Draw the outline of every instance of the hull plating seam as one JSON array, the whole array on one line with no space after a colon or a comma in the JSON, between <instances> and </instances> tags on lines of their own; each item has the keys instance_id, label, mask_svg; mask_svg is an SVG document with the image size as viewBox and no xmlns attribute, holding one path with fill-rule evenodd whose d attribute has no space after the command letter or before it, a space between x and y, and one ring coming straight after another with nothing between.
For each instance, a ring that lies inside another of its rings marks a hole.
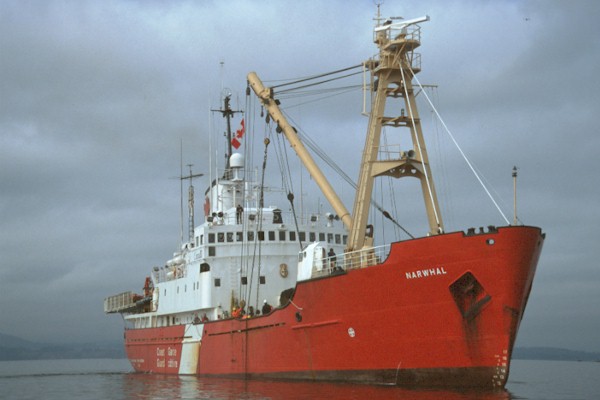
<instances>
[{"instance_id":1,"label":"hull plating seam","mask_svg":"<svg viewBox=\"0 0 600 400\"><path fill-rule=\"evenodd\" d=\"M283 323L279 323L261 326L245 328L241 329L237 329L226 331L211 333L207 333L208 336L217 336L231 334L240 333L258 330L268 328L276 327L285 325L285 323L281 322Z\"/></svg>"}]
</instances>

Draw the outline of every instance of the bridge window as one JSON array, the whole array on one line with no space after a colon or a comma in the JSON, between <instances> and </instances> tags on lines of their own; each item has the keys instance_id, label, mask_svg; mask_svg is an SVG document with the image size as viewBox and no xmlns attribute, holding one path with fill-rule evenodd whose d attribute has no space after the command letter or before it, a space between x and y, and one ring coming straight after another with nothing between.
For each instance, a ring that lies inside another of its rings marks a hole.
<instances>
[{"instance_id":1,"label":"bridge window","mask_svg":"<svg viewBox=\"0 0 600 400\"><path fill-rule=\"evenodd\" d=\"M216 248L213 246L209 246L208 249L209 256L216 256Z\"/></svg>"},{"instance_id":2,"label":"bridge window","mask_svg":"<svg viewBox=\"0 0 600 400\"><path fill-rule=\"evenodd\" d=\"M210 265L207 263L201 263L200 266L200 271L201 273L210 271Z\"/></svg>"},{"instance_id":3,"label":"bridge window","mask_svg":"<svg viewBox=\"0 0 600 400\"><path fill-rule=\"evenodd\" d=\"M289 232L289 237L290 241L294 242L295 240L296 242L296 232L292 231Z\"/></svg>"},{"instance_id":4,"label":"bridge window","mask_svg":"<svg viewBox=\"0 0 600 400\"><path fill-rule=\"evenodd\" d=\"M215 243L215 234L213 233L209 233L208 238L208 242L211 243Z\"/></svg>"},{"instance_id":5,"label":"bridge window","mask_svg":"<svg viewBox=\"0 0 600 400\"><path fill-rule=\"evenodd\" d=\"M220 278L216 278L215 277L214 282L215 287L220 287L221 285L221 280Z\"/></svg>"},{"instance_id":6,"label":"bridge window","mask_svg":"<svg viewBox=\"0 0 600 400\"><path fill-rule=\"evenodd\" d=\"M311 242L315 242L316 240L316 233L314 232L309 232L309 241Z\"/></svg>"},{"instance_id":7,"label":"bridge window","mask_svg":"<svg viewBox=\"0 0 600 400\"><path fill-rule=\"evenodd\" d=\"M284 231L279 231L279 241L285 241L286 239L286 232Z\"/></svg>"},{"instance_id":8,"label":"bridge window","mask_svg":"<svg viewBox=\"0 0 600 400\"><path fill-rule=\"evenodd\" d=\"M275 241L275 232L273 231L269 231L268 234L269 241Z\"/></svg>"},{"instance_id":9,"label":"bridge window","mask_svg":"<svg viewBox=\"0 0 600 400\"><path fill-rule=\"evenodd\" d=\"M236 232L236 241L238 242L242 242L243 240L243 232Z\"/></svg>"},{"instance_id":10,"label":"bridge window","mask_svg":"<svg viewBox=\"0 0 600 400\"><path fill-rule=\"evenodd\" d=\"M325 241L325 234L323 233L319 233L319 241Z\"/></svg>"},{"instance_id":11,"label":"bridge window","mask_svg":"<svg viewBox=\"0 0 600 400\"><path fill-rule=\"evenodd\" d=\"M226 238L227 236L227 242L231 243L232 241L233 243L233 232L227 232Z\"/></svg>"},{"instance_id":12,"label":"bridge window","mask_svg":"<svg viewBox=\"0 0 600 400\"><path fill-rule=\"evenodd\" d=\"M219 232L218 235L218 241L219 243L223 243L225 237L223 232Z\"/></svg>"}]
</instances>

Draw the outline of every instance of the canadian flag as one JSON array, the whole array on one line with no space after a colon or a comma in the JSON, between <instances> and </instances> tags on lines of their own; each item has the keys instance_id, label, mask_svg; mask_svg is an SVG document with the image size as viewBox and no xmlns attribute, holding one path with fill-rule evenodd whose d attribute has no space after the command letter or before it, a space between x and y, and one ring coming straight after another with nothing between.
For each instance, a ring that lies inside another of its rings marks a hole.
<instances>
[{"instance_id":1,"label":"canadian flag","mask_svg":"<svg viewBox=\"0 0 600 400\"><path fill-rule=\"evenodd\" d=\"M231 141L232 146L236 149L240 148L241 143L240 139L241 140L245 132L245 122L243 118L241 121L241 128L236 131L236 135Z\"/></svg>"},{"instance_id":2,"label":"canadian flag","mask_svg":"<svg viewBox=\"0 0 600 400\"><path fill-rule=\"evenodd\" d=\"M205 196L204 211L205 216L209 216L210 214L210 201L208 195L206 198Z\"/></svg>"}]
</instances>

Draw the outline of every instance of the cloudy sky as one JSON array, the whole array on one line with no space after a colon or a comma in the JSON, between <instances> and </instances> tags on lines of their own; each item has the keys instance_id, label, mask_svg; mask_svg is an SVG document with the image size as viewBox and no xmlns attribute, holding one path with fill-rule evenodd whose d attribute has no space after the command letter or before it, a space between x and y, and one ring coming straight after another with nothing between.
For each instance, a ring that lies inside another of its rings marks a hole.
<instances>
[{"instance_id":1,"label":"cloudy sky","mask_svg":"<svg viewBox=\"0 0 600 400\"><path fill-rule=\"evenodd\" d=\"M255 69L265 80L300 77L356 65L376 53L371 41L375 7L372 0L304 1L0 1L0 332L44 342L120 340L122 319L103 315L102 304L104 297L131 289L139 291L151 266L162 264L180 244L179 189L180 142L184 142L183 163L194 163L196 172L208 170L207 142L212 126L210 108L217 108L224 86L232 93L235 108L245 107L245 74ZM421 82L435 85L436 105L457 140L494 189L510 219L512 211L512 165L519 166L519 217L525 224L541 226L548 236L518 341L519 346L548 346L600 351L600 279L598 235L600 190L598 186L600 141L597 118L600 107L598 68L600 57L600 3L593 1L384 1L383 16L432 17L423 25ZM462 172L454 173L456 150L433 157L434 167L449 183L437 183L449 231L504 222L481 190ZM329 101L330 111L321 104L295 107L293 117L325 148L338 149L347 144L349 133L360 143L366 121L343 113L360 113L360 91ZM333 155L349 165L355 159L344 151ZM442 131L429 140L449 144ZM203 190L206 180L195 182ZM430 111L421 110L424 121ZM340 189L347 198L351 190Z\"/></svg>"}]
</instances>

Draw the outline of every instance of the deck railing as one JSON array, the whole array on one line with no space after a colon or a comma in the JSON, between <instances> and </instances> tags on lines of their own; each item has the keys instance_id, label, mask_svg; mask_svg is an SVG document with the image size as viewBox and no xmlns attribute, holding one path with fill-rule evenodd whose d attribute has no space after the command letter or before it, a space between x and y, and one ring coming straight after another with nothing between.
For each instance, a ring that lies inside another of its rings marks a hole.
<instances>
[{"instance_id":1,"label":"deck railing","mask_svg":"<svg viewBox=\"0 0 600 400\"><path fill-rule=\"evenodd\" d=\"M135 306L134 293L130 291L114 295L109 297L104 300L104 313L114 313L122 311Z\"/></svg>"},{"instance_id":2,"label":"deck railing","mask_svg":"<svg viewBox=\"0 0 600 400\"><path fill-rule=\"evenodd\" d=\"M187 265L183 264L178 265L180 266L174 266L170 267L166 266L161 268L156 269L152 271L154 282L160 283L177 279L187 277Z\"/></svg>"},{"instance_id":3,"label":"deck railing","mask_svg":"<svg viewBox=\"0 0 600 400\"><path fill-rule=\"evenodd\" d=\"M390 245L388 244L357 251L349 252L325 258L324 260L316 261L314 266L316 267L318 263L324 263L325 267L315 274L317 276L324 276L343 272L354 269L364 268L379 264L386 260L389 254L390 249ZM318 271L320 268L313 268L313 271Z\"/></svg>"}]
</instances>

